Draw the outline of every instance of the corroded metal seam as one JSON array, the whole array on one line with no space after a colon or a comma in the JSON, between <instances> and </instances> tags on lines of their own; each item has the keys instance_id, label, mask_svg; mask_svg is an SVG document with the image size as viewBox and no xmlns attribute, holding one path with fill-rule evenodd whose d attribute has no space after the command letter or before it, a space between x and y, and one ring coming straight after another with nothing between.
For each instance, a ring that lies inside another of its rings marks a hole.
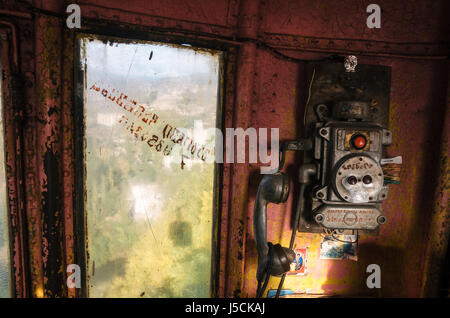
<instances>
[{"instance_id":1,"label":"corroded metal seam","mask_svg":"<svg viewBox=\"0 0 450 318\"><path fill-rule=\"evenodd\" d=\"M17 47L11 48L10 42L11 36L15 36L15 33L8 29L0 29L0 33L5 36L6 41L2 41L1 47L2 81L3 108L4 126L4 138L5 160L7 191L7 198L9 217L9 224L11 245L12 283L12 287L15 297L26 297L28 280L26 254L27 249L26 234L26 223L22 177L22 159L23 147L20 134L21 119L22 115L21 111L17 109L14 102L17 95L18 83L18 65L14 62L15 58L11 58L11 53L17 56ZM11 23L11 28L16 28ZM3 23L0 20L0 27Z\"/></svg>"},{"instance_id":2,"label":"corroded metal seam","mask_svg":"<svg viewBox=\"0 0 450 318\"><path fill-rule=\"evenodd\" d=\"M38 119L37 132L37 142L38 180L40 196L39 200L41 213L40 218L42 226L42 243L41 250L43 277L43 297L56 297L64 295L65 289L64 272L63 242L61 239L64 235L62 201L61 137L61 101L62 39L61 28L62 22L59 18L39 15L36 19L36 59L37 81L37 115Z\"/></svg>"}]
</instances>

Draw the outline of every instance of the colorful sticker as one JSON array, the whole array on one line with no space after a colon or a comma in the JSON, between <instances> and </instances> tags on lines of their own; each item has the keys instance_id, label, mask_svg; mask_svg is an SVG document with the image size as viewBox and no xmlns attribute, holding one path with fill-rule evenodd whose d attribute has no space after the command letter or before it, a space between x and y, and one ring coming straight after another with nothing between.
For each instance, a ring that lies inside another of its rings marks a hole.
<instances>
[{"instance_id":1,"label":"colorful sticker","mask_svg":"<svg viewBox=\"0 0 450 318\"><path fill-rule=\"evenodd\" d=\"M321 244L320 253L320 259L328 259L337 260L348 259L352 260L357 261L357 235L331 235L333 236L326 235L323 240Z\"/></svg>"},{"instance_id":2,"label":"colorful sticker","mask_svg":"<svg viewBox=\"0 0 450 318\"><path fill-rule=\"evenodd\" d=\"M306 275L307 273L307 248L295 248L294 251L296 255L296 256L293 262L291 263L289 272L287 272L287 275Z\"/></svg>"}]
</instances>

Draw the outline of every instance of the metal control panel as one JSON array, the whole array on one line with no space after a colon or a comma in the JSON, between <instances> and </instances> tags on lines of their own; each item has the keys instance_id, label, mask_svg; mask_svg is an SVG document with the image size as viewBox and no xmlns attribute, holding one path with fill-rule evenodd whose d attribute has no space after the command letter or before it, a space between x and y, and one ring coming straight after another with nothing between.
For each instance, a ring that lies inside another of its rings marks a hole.
<instances>
[{"instance_id":1,"label":"metal control panel","mask_svg":"<svg viewBox=\"0 0 450 318\"><path fill-rule=\"evenodd\" d=\"M390 68L381 66L359 65L355 72L347 72L341 63L326 62L308 64L309 84L309 99L306 105L305 124L306 134L313 144L310 150L305 152L304 163L314 163L316 167L315 181L309 185L305 198L306 203L298 227L299 231L320 232L324 229L333 230L345 234L352 234L356 231L376 233L380 225L388 221L382 210L382 202L388 198L388 187L385 183L381 162L385 153L385 148L392 143L392 134L387 128L389 112Z\"/></svg>"}]
</instances>

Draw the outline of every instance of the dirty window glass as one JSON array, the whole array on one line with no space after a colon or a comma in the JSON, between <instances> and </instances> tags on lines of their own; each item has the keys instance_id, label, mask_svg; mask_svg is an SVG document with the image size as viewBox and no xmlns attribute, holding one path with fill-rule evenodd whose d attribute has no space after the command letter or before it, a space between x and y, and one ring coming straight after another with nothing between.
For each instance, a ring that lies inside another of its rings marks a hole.
<instances>
[{"instance_id":1,"label":"dirty window glass","mask_svg":"<svg viewBox=\"0 0 450 318\"><path fill-rule=\"evenodd\" d=\"M5 169L4 137L3 108L2 83L2 78L0 75L0 298L6 298L11 296L10 285L10 266L9 251L8 228L7 207L7 203ZM2 69L0 63L0 74L2 74ZM1 49L1 42L0 47Z\"/></svg>"},{"instance_id":2,"label":"dirty window glass","mask_svg":"<svg viewBox=\"0 0 450 318\"><path fill-rule=\"evenodd\" d=\"M86 182L87 195L86 199L89 297L210 297L210 289L213 206L214 164L210 157L214 154L214 130L216 126L220 56L219 52L196 49L188 46L174 46L160 43L103 41L85 37L81 41L81 61L85 72L84 87Z\"/></svg>"}]
</instances>

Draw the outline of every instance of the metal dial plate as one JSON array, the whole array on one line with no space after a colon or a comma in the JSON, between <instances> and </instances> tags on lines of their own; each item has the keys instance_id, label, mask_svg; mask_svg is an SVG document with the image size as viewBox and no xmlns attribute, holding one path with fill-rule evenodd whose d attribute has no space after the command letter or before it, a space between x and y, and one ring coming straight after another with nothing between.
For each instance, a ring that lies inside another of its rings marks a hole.
<instances>
[{"instance_id":1,"label":"metal dial plate","mask_svg":"<svg viewBox=\"0 0 450 318\"><path fill-rule=\"evenodd\" d=\"M373 206L363 205L328 205L328 204L321 207L315 217L316 222L329 229L343 229L374 230L381 224L386 223L386 218L378 209Z\"/></svg>"},{"instance_id":2,"label":"metal dial plate","mask_svg":"<svg viewBox=\"0 0 450 318\"><path fill-rule=\"evenodd\" d=\"M352 155L345 157L337 163L335 171L334 187L338 195L344 200L351 203L364 203L376 201L381 190L382 190L384 181L383 172L380 165L375 160L368 156L364 155Z\"/></svg>"}]
</instances>

